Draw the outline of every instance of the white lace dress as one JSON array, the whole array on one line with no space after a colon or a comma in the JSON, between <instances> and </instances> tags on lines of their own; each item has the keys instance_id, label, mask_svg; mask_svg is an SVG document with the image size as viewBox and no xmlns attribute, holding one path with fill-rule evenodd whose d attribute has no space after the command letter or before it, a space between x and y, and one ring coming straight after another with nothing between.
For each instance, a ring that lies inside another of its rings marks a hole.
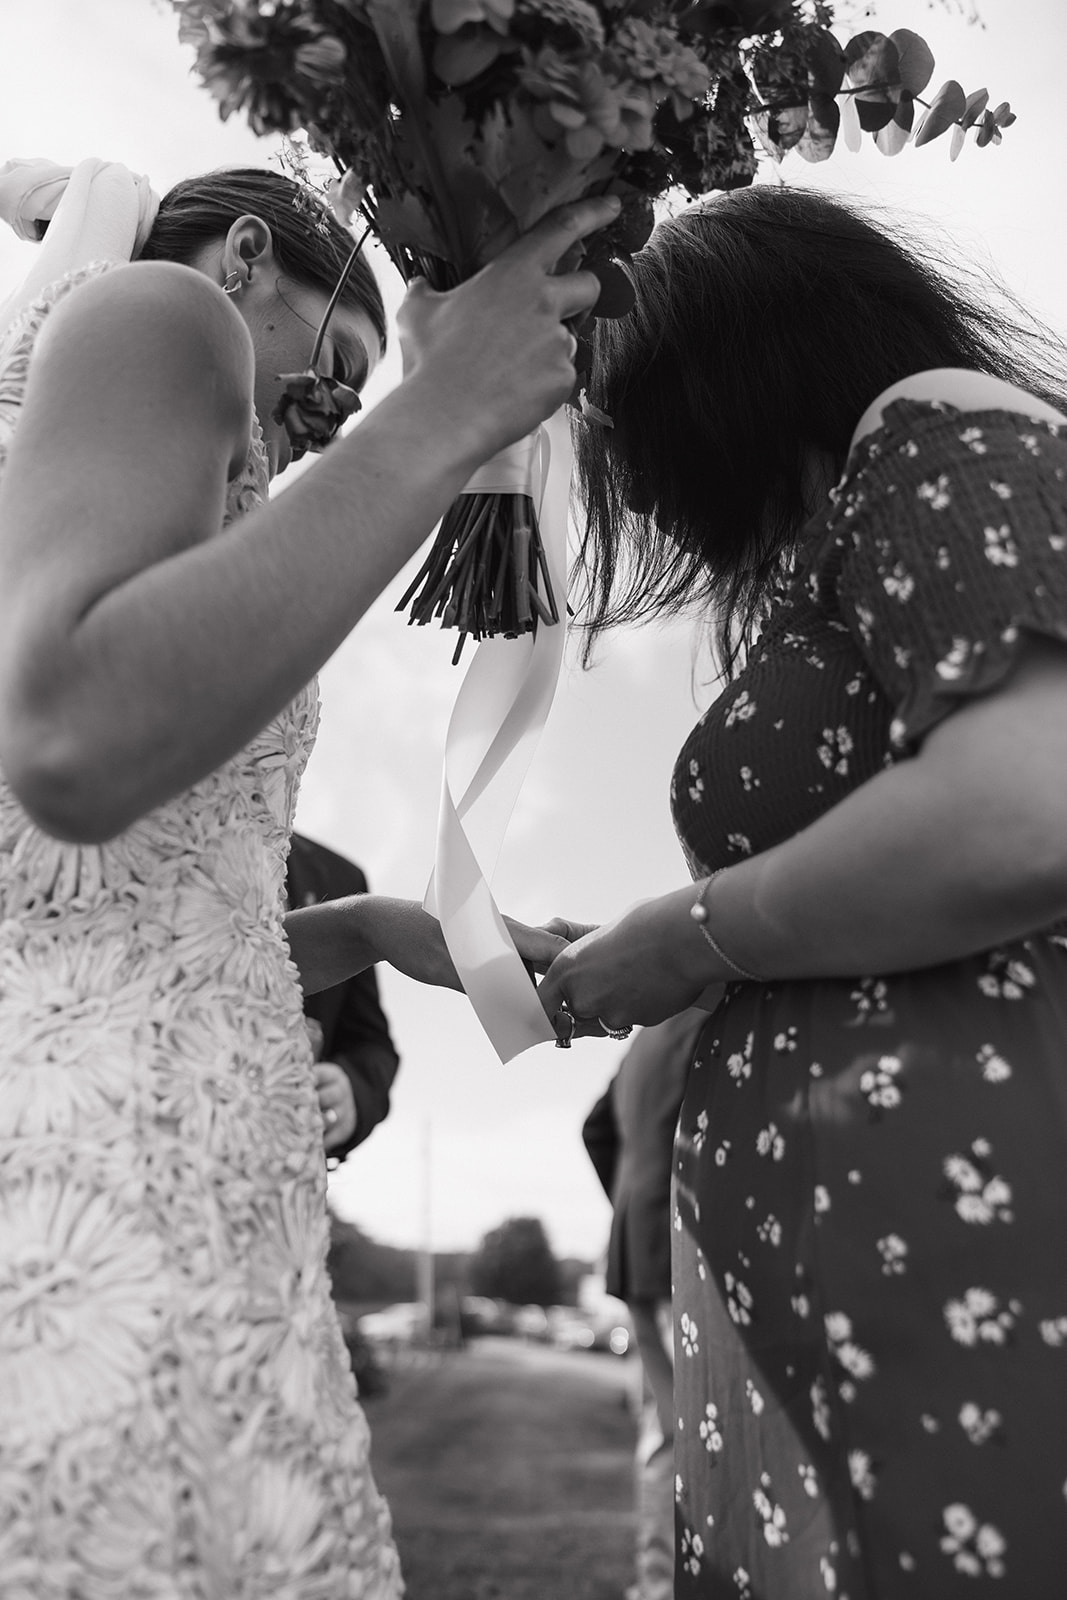
<instances>
[{"instance_id":1,"label":"white lace dress","mask_svg":"<svg viewBox=\"0 0 1067 1600\"><path fill-rule=\"evenodd\" d=\"M0 1591L7 1600L393 1600L403 1591L386 1508L368 1470L368 1433L328 1288L324 1153L298 985L280 923L284 862L298 781L315 735L318 696L312 684L237 757L103 846L61 844L37 829L0 778ZM0 472L16 419L34 341L53 304L99 265L72 275L29 308L0 365ZM226 521L256 506L266 493L266 459L258 439L230 493Z\"/></svg>"}]
</instances>

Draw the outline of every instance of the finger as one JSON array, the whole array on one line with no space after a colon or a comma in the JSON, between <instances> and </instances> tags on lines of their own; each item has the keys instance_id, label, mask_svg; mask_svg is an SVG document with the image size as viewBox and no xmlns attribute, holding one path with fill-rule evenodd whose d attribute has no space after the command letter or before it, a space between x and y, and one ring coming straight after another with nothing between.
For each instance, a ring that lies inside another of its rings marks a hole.
<instances>
[{"instance_id":1,"label":"finger","mask_svg":"<svg viewBox=\"0 0 1067 1600\"><path fill-rule=\"evenodd\" d=\"M614 195L587 198L555 209L534 225L512 249L521 254L526 254L547 269L555 267L574 244L614 221L622 208L620 198Z\"/></svg>"},{"instance_id":2,"label":"finger","mask_svg":"<svg viewBox=\"0 0 1067 1600\"><path fill-rule=\"evenodd\" d=\"M553 918L543 925L546 932L561 936L566 942L571 943L596 930L599 925L578 923L561 918Z\"/></svg>"},{"instance_id":3,"label":"finger","mask_svg":"<svg viewBox=\"0 0 1067 1600\"><path fill-rule=\"evenodd\" d=\"M562 974L553 975L552 968L542 981L537 990L538 997L548 1017L551 1021L560 1010L564 995Z\"/></svg>"},{"instance_id":4,"label":"finger","mask_svg":"<svg viewBox=\"0 0 1067 1600\"><path fill-rule=\"evenodd\" d=\"M550 278L545 285L546 292L551 296L553 306L561 321L567 321L590 310L597 302L601 289L600 279L591 271L577 271Z\"/></svg>"},{"instance_id":5,"label":"finger","mask_svg":"<svg viewBox=\"0 0 1067 1600\"><path fill-rule=\"evenodd\" d=\"M556 957L567 945L567 939L544 928L535 928L505 916L504 920L521 958L539 971L546 972Z\"/></svg>"}]
</instances>

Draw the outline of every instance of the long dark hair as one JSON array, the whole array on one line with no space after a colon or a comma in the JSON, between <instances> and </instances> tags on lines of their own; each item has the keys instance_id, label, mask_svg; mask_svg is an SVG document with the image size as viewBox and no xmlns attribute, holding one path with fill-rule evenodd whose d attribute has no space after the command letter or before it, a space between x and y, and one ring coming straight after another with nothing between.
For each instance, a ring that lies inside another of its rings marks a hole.
<instances>
[{"instance_id":1,"label":"long dark hair","mask_svg":"<svg viewBox=\"0 0 1067 1600\"><path fill-rule=\"evenodd\" d=\"M1052 335L1002 294L998 304L951 282L940 265L871 222L855 205L811 191L760 185L704 200L658 226L630 269L638 306L628 318L597 322L589 399L613 419L613 429L576 423L576 459L586 524L578 565L584 577L584 660L588 662L596 638L607 626L698 608L713 620L720 668L729 675L761 612L770 585L818 502L812 503L810 453L818 451L837 477L843 471L853 430L865 409L889 384L938 366L971 369L999 376L1062 408L1067 361Z\"/></svg>"},{"instance_id":2,"label":"long dark hair","mask_svg":"<svg viewBox=\"0 0 1067 1600\"><path fill-rule=\"evenodd\" d=\"M225 235L235 219L248 214L260 217L272 230L274 253L283 272L295 281L332 294L355 241L323 200L308 188L283 175L266 169L236 168L216 171L181 181L166 193L140 258L189 264L206 245ZM368 262L360 254L342 292L342 302L366 313L379 337L382 353L386 346L387 324L380 288Z\"/></svg>"}]
</instances>

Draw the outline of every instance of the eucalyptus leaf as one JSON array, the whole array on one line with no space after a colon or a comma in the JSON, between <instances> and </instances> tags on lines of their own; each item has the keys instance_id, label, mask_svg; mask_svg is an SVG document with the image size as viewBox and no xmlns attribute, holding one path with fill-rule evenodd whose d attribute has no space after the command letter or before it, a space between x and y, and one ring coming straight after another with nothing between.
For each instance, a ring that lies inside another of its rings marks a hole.
<instances>
[{"instance_id":1,"label":"eucalyptus leaf","mask_svg":"<svg viewBox=\"0 0 1067 1600\"><path fill-rule=\"evenodd\" d=\"M853 37L845 47L845 69L850 82L857 91L881 92L890 86L899 89L901 85L900 62L896 45L886 35L873 31L867 31Z\"/></svg>"},{"instance_id":2,"label":"eucalyptus leaf","mask_svg":"<svg viewBox=\"0 0 1067 1600\"><path fill-rule=\"evenodd\" d=\"M906 92L913 96L921 94L931 79L935 64L934 57L925 40L909 29L898 29L888 36L898 51L898 68L901 85Z\"/></svg>"},{"instance_id":3,"label":"eucalyptus leaf","mask_svg":"<svg viewBox=\"0 0 1067 1600\"><path fill-rule=\"evenodd\" d=\"M953 126L950 144L950 160L954 162L963 150L966 138L967 129L962 124L958 123Z\"/></svg>"},{"instance_id":4,"label":"eucalyptus leaf","mask_svg":"<svg viewBox=\"0 0 1067 1600\"><path fill-rule=\"evenodd\" d=\"M834 96L839 92L845 75L845 54L840 44L828 30L820 28L813 31L807 58L810 87L816 94Z\"/></svg>"},{"instance_id":5,"label":"eucalyptus leaf","mask_svg":"<svg viewBox=\"0 0 1067 1600\"><path fill-rule=\"evenodd\" d=\"M955 80L948 80L939 90L930 104L915 133L914 143L917 149L944 133L956 122L962 118L966 108L966 96L960 84Z\"/></svg>"},{"instance_id":6,"label":"eucalyptus leaf","mask_svg":"<svg viewBox=\"0 0 1067 1600\"><path fill-rule=\"evenodd\" d=\"M833 153L841 121L841 112L835 98L830 95L813 95L810 102L807 124L803 135L796 147L797 154L807 162L814 164L827 160Z\"/></svg>"},{"instance_id":7,"label":"eucalyptus leaf","mask_svg":"<svg viewBox=\"0 0 1067 1600\"><path fill-rule=\"evenodd\" d=\"M846 147L852 153L859 153L862 148L862 129L859 122L854 98L850 95L842 98L840 132Z\"/></svg>"},{"instance_id":8,"label":"eucalyptus leaf","mask_svg":"<svg viewBox=\"0 0 1067 1600\"><path fill-rule=\"evenodd\" d=\"M988 105L989 97L988 91L984 88L973 92L967 96L965 107L961 120L964 129L968 128L978 122Z\"/></svg>"},{"instance_id":9,"label":"eucalyptus leaf","mask_svg":"<svg viewBox=\"0 0 1067 1600\"><path fill-rule=\"evenodd\" d=\"M859 123L862 130L869 133L876 133L892 123L897 106L891 98L868 98L859 94L854 96Z\"/></svg>"},{"instance_id":10,"label":"eucalyptus leaf","mask_svg":"<svg viewBox=\"0 0 1067 1600\"><path fill-rule=\"evenodd\" d=\"M779 150L786 152L798 145L805 133L809 117L809 110L807 104L784 106L771 111L768 126L769 134Z\"/></svg>"},{"instance_id":11,"label":"eucalyptus leaf","mask_svg":"<svg viewBox=\"0 0 1067 1600\"><path fill-rule=\"evenodd\" d=\"M845 61L848 80L853 87L859 124L863 131L873 133L887 126L892 120L902 92L899 55L897 48L890 38L877 32L869 31L852 38L845 49Z\"/></svg>"},{"instance_id":12,"label":"eucalyptus leaf","mask_svg":"<svg viewBox=\"0 0 1067 1600\"><path fill-rule=\"evenodd\" d=\"M882 154L890 157L899 154L906 146L910 139L914 112L914 102L910 95L903 95L891 121L874 135L874 142Z\"/></svg>"}]
</instances>

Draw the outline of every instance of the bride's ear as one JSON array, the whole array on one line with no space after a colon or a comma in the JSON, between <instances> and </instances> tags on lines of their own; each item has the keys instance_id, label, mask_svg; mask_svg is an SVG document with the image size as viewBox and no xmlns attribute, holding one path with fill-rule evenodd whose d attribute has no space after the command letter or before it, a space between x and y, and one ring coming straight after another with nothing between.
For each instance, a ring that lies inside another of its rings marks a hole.
<instances>
[{"instance_id":1,"label":"bride's ear","mask_svg":"<svg viewBox=\"0 0 1067 1600\"><path fill-rule=\"evenodd\" d=\"M231 225L224 241L221 264L225 275L236 273L238 283L250 283L257 270L266 271L277 266L271 229L263 219L252 213L237 218Z\"/></svg>"}]
</instances>

